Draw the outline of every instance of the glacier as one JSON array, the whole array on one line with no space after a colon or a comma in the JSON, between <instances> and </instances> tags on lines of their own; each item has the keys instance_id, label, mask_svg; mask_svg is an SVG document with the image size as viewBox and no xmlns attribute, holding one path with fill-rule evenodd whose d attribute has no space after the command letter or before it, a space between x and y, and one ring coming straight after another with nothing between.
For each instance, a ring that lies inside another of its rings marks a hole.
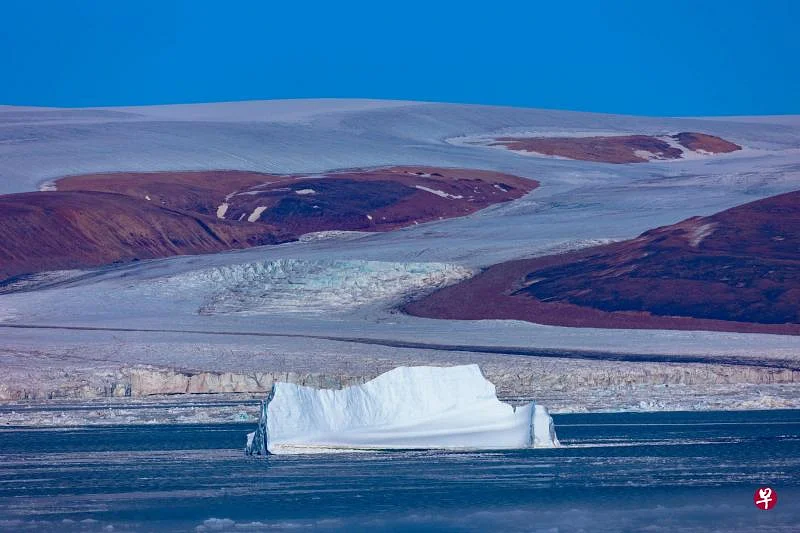
<instances>
[{"instance_id":1,"label":"glacier","mask_svg":"<svg viewBox=\"0 0 800 533\"><path fill-rule=\"evenodd\" d=\"M48 407L48 398L99 399L129 393L114 402L175 400L175 394L198 394L192 401L221 394L266 395L275 380L327 388L359 384L397 366L479 364L504 401L536 399L554 411L751 409L798 406L800 337L696 331L568 328L506 320L458 321L415 318L392 310L408 297L458 279L462 269L474 273L494 263L573 250L588 245L633 238L646 230L800 188L800 116L766 117L656 118L453 104L335 100L288 100L106 109L47 109L0 107L0 192L34 191L69 173L228 169L311 175L340 169L409 164L494 170L539 180L542 185L528 196L472 214L381 233L334 232L306 235L297 242L201 256L181 256L85 271L63 271L25 276L0 287L0 400L40 399ZM663 135L680 131L701 131L732 140L746 149L728 156L626 165L616 165L530 156L463 141L500 137L635 134ZM0 412L0 422L79 420L79 411L45 409L38 416L27 410ZM138 407L128 411L135 421L175 418L165 408L152 411ZM106 409L82 411L92 420L110 420ZM248 415L258 419L258 405L247 405Z\"/></svg>"},{"instance_id":2,"label":"glacier","mask_svg":"<svg viewBox=\"0 0 800 533\"><path fill-rule=\"evenodd\" d=\"M447 449L451 450L549 448L560 446L552 419L545 407L534 402L516 407L498 401L494 385L484 377L477 364L446 367L420 366L395 368L363 384L339 389L321 389L282 382L275 383L267 399L262 402L258 430L247 435L246 452L250 455L320 453L343 451L405 449Z\"/></svg>"},{"instance_id":3,"label":"glacier","mask_svg":"<svg viewBox=\"0 0 800 533\"><path fill-rule=\"evenodd\" d=\"M204 294L204 300L197 312L206 315L256 315L286 313L300 313L315 314L354 310L372 303L391 302L417 294L429 292L467 278L473 274L472 270L454 264L440 263L345 260L320 260L279 259L272 261L260 261L214 267L157 279L149 289L159 294L189 290L197 294Z\"/></svg>"}]
</instances>

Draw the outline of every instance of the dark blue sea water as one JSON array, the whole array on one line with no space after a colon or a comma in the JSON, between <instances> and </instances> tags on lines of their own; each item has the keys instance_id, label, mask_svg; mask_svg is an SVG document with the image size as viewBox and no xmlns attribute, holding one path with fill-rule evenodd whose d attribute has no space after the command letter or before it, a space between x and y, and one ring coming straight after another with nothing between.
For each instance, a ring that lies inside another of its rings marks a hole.
<instances>
[{"instance_id":1,"label":"dark blue sea water","mask_svg":"<svg viewBox=\"0 0 800 533\"><path fill-rule=\"evenodd\" d=\"M361 531L618 531L647 529L651 531L800 531L800 411L736 412L555 415L558 434L564 449L469 453L401 452L255 458L243 455L244 436L253 424L163 425L69 429L0 429L0 529L11 531L41 530L74 531L253 531L288 528ZM753 505L753 494L758 485L771 485L780 498L774 511L760 511Z\"/></svg>"}]
</instances>

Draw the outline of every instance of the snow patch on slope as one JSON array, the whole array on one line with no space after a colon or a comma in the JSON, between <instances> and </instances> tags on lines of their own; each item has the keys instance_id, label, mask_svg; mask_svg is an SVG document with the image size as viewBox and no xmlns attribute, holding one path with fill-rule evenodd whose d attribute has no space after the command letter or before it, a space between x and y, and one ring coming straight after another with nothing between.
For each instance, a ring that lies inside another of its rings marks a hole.
<instances>
[{"instance_id":1,"label":"snow patch on slope","mask_svg":"<svg viewBox=\"0 0 800 533\"><path fill-rule=\"evenodd\" d=\"M263 211L267 209L267 206L259 206L254 209L254 210L247 218L248 222L256 222L260 217L263 212Z\"/></svg>"},{"instance_id":2,"label":"snow patch on slope","mask_svg":"<svg viewBox=\"0 0 800 533\"><path fill-rule=\"evenodd\" d=\"M437 263L404 263L356 260L323 260L311 261L291 259L221 266L158 279L154 288L162 294L166 291L205 293L204 303L199 310L200 314L211 315L225 314L254 315L281 313L322 313L351 310L374 302L387 302L433 290L470 277L474 273L466 268L451 264Z\"/></svg>"},{"instance_id":3,"label":"snow patch on slope","mask_svg":"<svg viewBox=\"0 0 800 533\"><path fill-rule=\"evenodd\" d=\"M702 241L709 236L714 233L717 225L716 223L706 223L708 224L703 224L693 229L690 235L690 246L697 248Z\"/></svg>"},{"instance_id":4,"label":"snow patch on slope","mask_svg":"<svg viewBox=\"0 0 800 533\"><path fill-rule=\"evenodd\" d=\"M657 154L647 150L634 150L634 155L638 158L645 160L661 159L661 154Z\"/></svg>"},{"instance_id":5,"label":"snow patch on slope","mask_svg":"<svg viewBox=\"0 0 800 533\"><path fill-rule=\"evenodd\" d=\"M461 195L454 195L437 189L433 189L423 186L419 185L415 185L415 188L422 190L443 198L452 199L461 199L464 197Z\"/></svg>"},{"instance_id":6,"label":"snow patch on slope","mask_svg":"<svg viewBox=\"0 0 800 533\"><path fill-rule=\"evenodd\" d=\"M550 416L545 407L532 403L515 408L498 400L494 385L485 378L476 364L450 367L398 367L364 384L340 389L319 389L281 382L274 384L271 393L263 403L258 429L247 437L247 453L267 454L315 453L348 450L415 449L511 449L537 447L553 448L559 445Z\"/></svg>"}]
</instances>

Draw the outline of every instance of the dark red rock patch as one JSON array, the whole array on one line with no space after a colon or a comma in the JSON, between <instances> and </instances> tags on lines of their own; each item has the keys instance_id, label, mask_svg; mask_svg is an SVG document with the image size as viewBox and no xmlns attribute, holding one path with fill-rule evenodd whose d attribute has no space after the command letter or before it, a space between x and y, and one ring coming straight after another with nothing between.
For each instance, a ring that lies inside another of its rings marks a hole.
<instances>
[{"instance_id":1,"label":"dark red rock patch","mask_svg":"<svg viewBox=\"0 0 800 533\"><path fill-rule=\"evenodd\" d=\"M57 191L94 191L121 194L138 199L150 198L149 202L163 207L207 215L214 215L217 207L228 193L281 178L279 176L255 172L233 171L200 171L194 172L104 173L72 176L59 179L55 183Z\"/></svg>"},{"instance_id":2,"label":"dark red rock patch","mask_svg":"<svg viewBox=\"0 0 800 533\"><path fill-rule=\"evenodd\" d=\"M683 132L673 136L682 146L694 151L701 151L713 154L728 153L741 150L741 146L715 136L701 133L691 132Z\"/></svg>"},{"instance_id":3,"label":"dark red rock patch","mask_svg":"<svg viewBox=\"0 0 800 533\"><path fill-rule=\"evenodd\" d=\"M47 270L68 269L176 255L208 253L291 240L292 236L283 234L275 228L264 226L247 227L162 207L146 201L124 195L90 191L66 191L15 194L0 196L0 279L22 274Z\"/></svg>"},{"instance_id":4,"label":"dark red rock patch","mask_svg":"<svg viewBox=\"0 0 800 533\"><path fill-rule=\"evenodd\" d=\"M466 215L490 205L519 198L539 185L533 180L487 171L417 167L393 167L381 169L344 171L315 176L281 175L229 171L96 174L63 178L56 182L57 191L0 196L0 279L46 270L78 268L175 255L208 253L293 240L308 232L337 230L386 231L418 223Z\"/></svg>"},{"instance_id":5,"label":"dark red rock patch","mask_svg":"<svg viewBox=\"0 0 800 533\"><path fill-rule=\"evenodd\" d=\"M476 277L408 305L405 310L414 315L437 318L468 319L502 318L565 326L636 329L668 329L755 332L800 335L800 191L749 203L708 217L695 217L674 225L651 230L632 240L561 255L514 261L493 266Z\"/></svg>"},{"instance_id":6,"label":"dark red rock patch","mask_svg":"<svg viewBox=\"0 0 800 533\"><path fill-rule=\"evenodd\" d=\"M717 154L730 152L741 149L741 147L718 137L701 133L683 132L675 135L660 137L644 135L599 136L585 137L498 137L489 146L503 146L512 151L529 152L578 160L620 164L645 162L652 159L673 160L682 158L683 151L666 140L670 138L686 148L699 153Z\"/></svg>"},{"instance_id":7,"label":"dark red rock patch","mask_svg":"<svg viewBox=\"0 0 800 533\"><path fill-rule=\"evenodd\" d=\"M421 167L394 167L383 169L360 171L348 171L313 177L293 176L240 191L229 198L225 219L246 220L258 207L264 207L259 219L297 234L333 229L369 231L386 231L418 223L467 215L493 204L519 198L537 186L538 182L495 172Z\"/></svg>"}]
</instances>

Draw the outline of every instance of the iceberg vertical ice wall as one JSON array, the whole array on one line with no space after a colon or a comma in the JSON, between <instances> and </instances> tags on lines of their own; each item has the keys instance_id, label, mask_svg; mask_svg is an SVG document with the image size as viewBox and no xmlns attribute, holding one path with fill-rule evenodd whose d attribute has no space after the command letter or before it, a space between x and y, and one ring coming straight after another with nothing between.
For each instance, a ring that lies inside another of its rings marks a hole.
<instances>
[{"instance_id":1,"label":"iceberg vertical ice wall","mask_svg":"<svg viewBox=\"0 0 800 533\"><path fill-rule=\"evenodd\" d=\"M552 420L545 407L533 403L515 408L498 400L494 385L485 379L477 365L448 367L398 367L362 385L349 387L339 390L319 389L280 382L275 384L269 396L262 404L260 421L256 431L248 435L247 452L251 454L282 454L371 449L508 449L558 446Z\"/></svg>"}]
</instances>

